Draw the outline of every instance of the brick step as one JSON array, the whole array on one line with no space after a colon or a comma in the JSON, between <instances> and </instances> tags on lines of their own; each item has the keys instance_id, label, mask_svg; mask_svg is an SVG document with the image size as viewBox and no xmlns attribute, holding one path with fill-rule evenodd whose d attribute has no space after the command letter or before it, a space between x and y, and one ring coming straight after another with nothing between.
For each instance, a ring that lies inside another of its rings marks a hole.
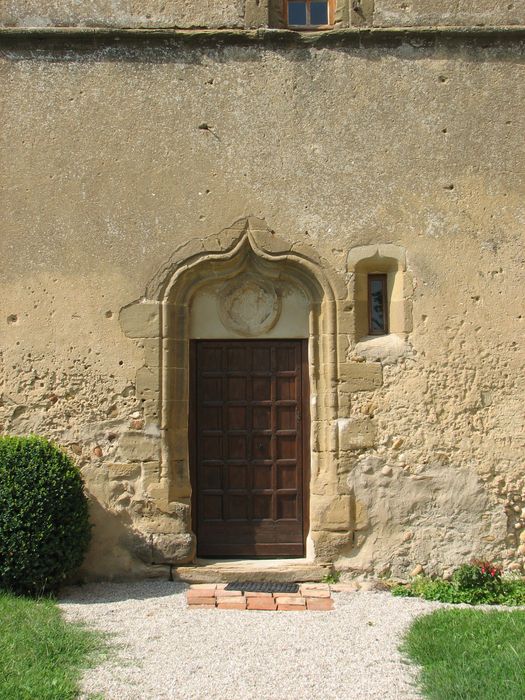
<instances>
[{"instance_id":1,"label":"brick step","mask_svg":"<svg viewBox=\"0 0 525 700\"><path fill-rule=\"evenodd\" d=\"M238 610L293 611L304 611L308 610L325 611L334 609L329 585L320 583L316 584L308 583L300 586L299 593L280 593L250 592L225 590L227 583L213 584L201 584L192 584L187 593L187 603L190 608L212 608Z\"/></svg>"}]
</instances>

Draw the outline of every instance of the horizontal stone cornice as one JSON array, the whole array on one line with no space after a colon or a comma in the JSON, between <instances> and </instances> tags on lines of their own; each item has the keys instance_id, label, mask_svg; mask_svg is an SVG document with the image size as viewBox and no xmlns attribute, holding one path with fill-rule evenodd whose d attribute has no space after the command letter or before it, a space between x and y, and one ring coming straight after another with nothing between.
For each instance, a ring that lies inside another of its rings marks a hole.
<instances>
[{"instance_id":1,"label":"horizontal stone cornice","mask_svg":"<svg viewBox=\"0 0 525 700\"><path fill-rule=\"evenodd\" d=\"M289 47L342 48L346 47L366 49L376 47L394 48L408 44L415 48L430 49L450 46L470 46L482 48L525 45L525 26L455 27L451 26L396 28L353 28L314 32L300 32L277 29L239 30L223 29L210 30L113 28L93 27L48 27L0 28L0 48L53 49L92 49L110 47L196 47L213 48L229 46L263 46L276 49Z\"/></svg>"}]
</instances>

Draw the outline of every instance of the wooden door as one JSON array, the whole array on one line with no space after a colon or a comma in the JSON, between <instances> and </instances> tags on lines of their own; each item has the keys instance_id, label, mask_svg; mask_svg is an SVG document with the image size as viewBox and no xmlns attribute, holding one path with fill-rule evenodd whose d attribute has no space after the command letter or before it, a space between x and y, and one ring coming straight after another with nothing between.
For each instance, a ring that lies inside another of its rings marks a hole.
<instances>
[{"instance_id":1,"label":"wooden door","mask_svg":"<svg viewBox=\"0 0 525 700\"><path fill-rule=\"evenodd\" d=\"M273 341L193 341L192 358L191 434L194 526L197 536L197 552L199 556L252 556L256 557L303 556L306 524L305 502L308 455L305 426L308 416L306 340Z\"/></svg>"}]
</instances>

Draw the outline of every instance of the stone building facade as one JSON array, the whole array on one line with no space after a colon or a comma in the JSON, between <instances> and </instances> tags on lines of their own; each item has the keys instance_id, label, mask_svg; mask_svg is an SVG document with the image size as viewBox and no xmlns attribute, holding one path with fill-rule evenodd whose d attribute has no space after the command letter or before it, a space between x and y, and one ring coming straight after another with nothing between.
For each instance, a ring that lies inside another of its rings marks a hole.
<instances>
[{"instance_id":1,"label":"stone building facade","mask_svg":"<svg viewBox=\"0 0 525 700\"><path fill-rule=\"evenodd\" d=\"M73 455L84 475L94 524L92 545L83 574L92 578L150 575L209 553L215 556L300 556L357 575L405 575L417 564L438 575L473 556L491 557L520 572L525 561L524 374L525 88L525 2L456 1L338 0L330 7L330 28L303 32L286 28L286 5L269 0L146 1L10 0L0 8L0 52L2 88L0 425L7 434L39 433L55 440ZM370 279L384 280L385 329L370 335Z\"/></svg>"}]
</instances>

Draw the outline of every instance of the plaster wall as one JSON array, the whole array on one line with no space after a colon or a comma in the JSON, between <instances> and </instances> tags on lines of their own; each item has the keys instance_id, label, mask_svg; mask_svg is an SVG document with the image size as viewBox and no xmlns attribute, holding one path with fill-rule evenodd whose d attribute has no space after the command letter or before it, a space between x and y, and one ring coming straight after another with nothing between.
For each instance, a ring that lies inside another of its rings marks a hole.
<instances>
[{"instance_id":1,"label":"plaster wall","mask_svg":"<svg viewBox=\"0 0 525 700\"><path fill-rule=\"evenodd\" d=\"M374 0L373 24L378 27L397 26L441 26L454 25L458 26L508 25L523 24L525 20L525 2L521 0L495 3L490 0L415 0L409 3L404 0Z\"/></svg>"},{"instance_id":2,"label":"plaster wall","mask_svg":"<svg viewBox=\"0 0 525 700\"><path fill-rule=\"evenodd\" d=\"M2 26L37 27L60 26L154 28L169 27L191 28L196 27L223 28L244 27L244 8L245 0L230 0L226 3L219 0L147 0L143 1L133 0L53 0L41 2L37 0L7 0L0 10L0 18Z\"/></svg>"},{"instance_id":3,"label":"plaster wall","mask_svg":"<svg viewBox=\"0 0 525 700\"><path fill-rule=\"evenodd\" d=\"M138 28L240 28L282 26L281 0L183 0L5 0L0 7L0 26L13 27L115 27ZM525 0L517 0L495 3L490 0L418 0L412 3L401 0L360 0L357 4L348 0L337 0L336 22L340 26L409 27L414 26L476 26L493 25L497 26L525 24Z\"/></svg>"},{"instance_id":4,"label":"plaster wall","mask_svg":"<svg viewBox=\"0 0 525 700\"><path fill-rule=\"evenodd\" d=\"M483 49L464 45L427 49L404 43L396 48L279 48L265 47L102 49L60 52L9 49L3 53L0 69L2 83L0 285L0 424L6 433L40 432L66 446L82 469L91 497L95 526L93 547L85 566L85 576L124 576L150 572L149 536L160 534L173 548L163 549L163 561L192 559L188 492L153 498L162 479L162 426L155 412L155 367L159 365L158 315L147 306L136 333L119 323L122 308L144 297L170 261L229 248L219 233L234 242L233 222L254 215L288 243L287 254L309 258L344 285L337 313L338 406L324 432L313 429L314 448L332 464L329 478L319 471L312 523L316 556L352 573L405 573L418 563L437 574L475 554L495 557L519 569L524 561L525 492L523 403L524 255L524 65L520 43ZM348 261L355 247L389 243L406 251L406 297L413 326L395 337L359 342L353 308L354 276Z\"/></svg>"}]
</instances>

